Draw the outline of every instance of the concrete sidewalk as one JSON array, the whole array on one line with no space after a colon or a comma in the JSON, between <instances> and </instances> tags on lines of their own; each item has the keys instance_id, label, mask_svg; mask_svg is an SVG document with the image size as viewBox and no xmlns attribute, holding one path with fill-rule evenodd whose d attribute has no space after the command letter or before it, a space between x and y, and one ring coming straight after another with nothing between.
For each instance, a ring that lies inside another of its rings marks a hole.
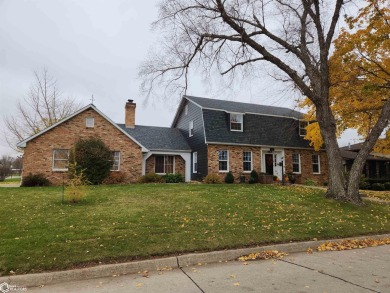
<instances>
[{"instance_id":1,"label":"concrete sidewalk","mask_svg":"<svg viewBox=\"0 0 390 293\"><path fill-rule=\"evenodd\" d=\"M53 292L63 293L68 292L194 292L336 292L346 293L351 292L355 293L362 292L390 292L390 245L374 247L344 251L328 252L320 252L311 254L303 253L297 253L287 256L282 260L269 260L242 262L236 261L225 262L206 265L202 264L165 271L142 272L135 274L69 282L26 289L30 292L48 293ZM24 284L14 284L22 286Z\"/></svg>"}]
</instances>

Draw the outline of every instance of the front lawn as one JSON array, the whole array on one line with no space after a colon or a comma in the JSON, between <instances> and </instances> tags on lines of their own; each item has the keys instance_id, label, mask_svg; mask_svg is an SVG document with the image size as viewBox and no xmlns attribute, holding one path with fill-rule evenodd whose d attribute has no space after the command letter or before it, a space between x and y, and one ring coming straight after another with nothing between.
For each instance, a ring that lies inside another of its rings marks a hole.
<instances>
[{"instance_id":1,"label":"front lawn","mask_svg":"<svg viewBox=\"0 0 390 293\"><path fill-rule=\"evenodd\" d=\"M153 184L149 185L125 185L89 187L87 196L83 202L73 205L61 203L61 187L23 188L0 188L0 274L8 274L11 270L17 273L34 272L72 268L86 265L170 255L193 251L202 251L249 246L259 244L306 240L316 238L321 239L390 232L390 206L368 202L363 208L323 198L323 190L294 187L286 187L270 185L256 185Z\"/></svg>"}]
</instances>

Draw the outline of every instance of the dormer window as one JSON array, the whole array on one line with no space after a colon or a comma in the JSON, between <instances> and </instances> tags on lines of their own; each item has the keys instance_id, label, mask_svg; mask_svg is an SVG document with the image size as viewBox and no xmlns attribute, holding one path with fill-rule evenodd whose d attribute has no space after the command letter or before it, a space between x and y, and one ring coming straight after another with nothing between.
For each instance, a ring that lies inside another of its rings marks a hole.
<instances>
[{"instance_id":1,"label":"dormer window","mask_svg":"<svg viewBox=\"0 0 390 293\"><path fill-rule=\"evenodd\" d=\"M243 131L243 114L230 113L230 130L233 131Z\"/></svg>"},{"instance_id":2,"label":"dormer window","mask_svg":"<svg viewBox=\"0 0 390 293\"><path fill-rule=\"evenodd\" d=\"M185 115L188 115L188 105L189 104L185 105Z\"/></svg>"},{"instance_id":3,"label":"dormer window","mask_svg":"<svg viewBox=\"0 0 390 293\"><path fill-rule=\"evenodd\" d=\"M308 125L308 121L306 121L300 120L299 123L299 135L302 136L306 136L307 132L306 128Z\"/></svg>"}]
</instances>

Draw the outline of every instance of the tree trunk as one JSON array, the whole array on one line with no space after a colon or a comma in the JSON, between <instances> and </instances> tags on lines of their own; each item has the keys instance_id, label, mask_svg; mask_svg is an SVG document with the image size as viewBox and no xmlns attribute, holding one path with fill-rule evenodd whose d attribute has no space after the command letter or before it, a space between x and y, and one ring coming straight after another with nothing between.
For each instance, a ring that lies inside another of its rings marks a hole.
<instances>
[{"instance_id":1,"label":"tree trunk","mask_svg":"<svg viewBox=\"0 0 390 293\"><path fill-rule=\"evenodd\" d=\"M363 168L368 156L382 132L389 124L390 116L390 99L385 102L382 111L377 122L367 137L355 159L353 164L351 168L348 180L347 193L347 197L349 201L356 202L357 200L361 200L359 193L359 187L360 177L362 173Z\"/></svg>"},{"instance_id":2,"label":"tree trunk","mask_svg":"<svg viewBox=\"0 0 390 293\"><path fill-rule=\"evenodd\" d=\"M325 105L318 105L316 108L317 115L316 113L317 118L324 141L328 159L328 177L329 175L327 194L326 192L326 197L345 201L349 201L347 196L345 172L344 172L341 155L337 141L336 132L336 123L333 115L329 106Z\"/></svg>"}]
</instances>

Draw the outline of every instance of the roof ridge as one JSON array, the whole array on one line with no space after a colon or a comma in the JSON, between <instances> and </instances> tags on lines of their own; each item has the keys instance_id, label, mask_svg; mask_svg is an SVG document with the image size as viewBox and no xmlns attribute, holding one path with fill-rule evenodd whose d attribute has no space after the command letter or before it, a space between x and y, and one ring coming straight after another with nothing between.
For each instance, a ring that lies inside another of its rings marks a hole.
<instances>
[{"instance_id":1,"label":"roof ridge","mask_svg":"<svg viewBox=\"0 0 390 293\"><path fill-rule=\"evenodd\" d=\"M262 104L245 102L238 101L234 101L221 99L217 99L202 97L186 95L184 96L188 98L189 99L193 98L198 99L200 99L216 101L227 102L239 104L253 105L266 107L273 108L284 109L294 111L300 113L302 113L294 109L292 109L288 107L275 106Z\"/></svg>"}]
</instances>

